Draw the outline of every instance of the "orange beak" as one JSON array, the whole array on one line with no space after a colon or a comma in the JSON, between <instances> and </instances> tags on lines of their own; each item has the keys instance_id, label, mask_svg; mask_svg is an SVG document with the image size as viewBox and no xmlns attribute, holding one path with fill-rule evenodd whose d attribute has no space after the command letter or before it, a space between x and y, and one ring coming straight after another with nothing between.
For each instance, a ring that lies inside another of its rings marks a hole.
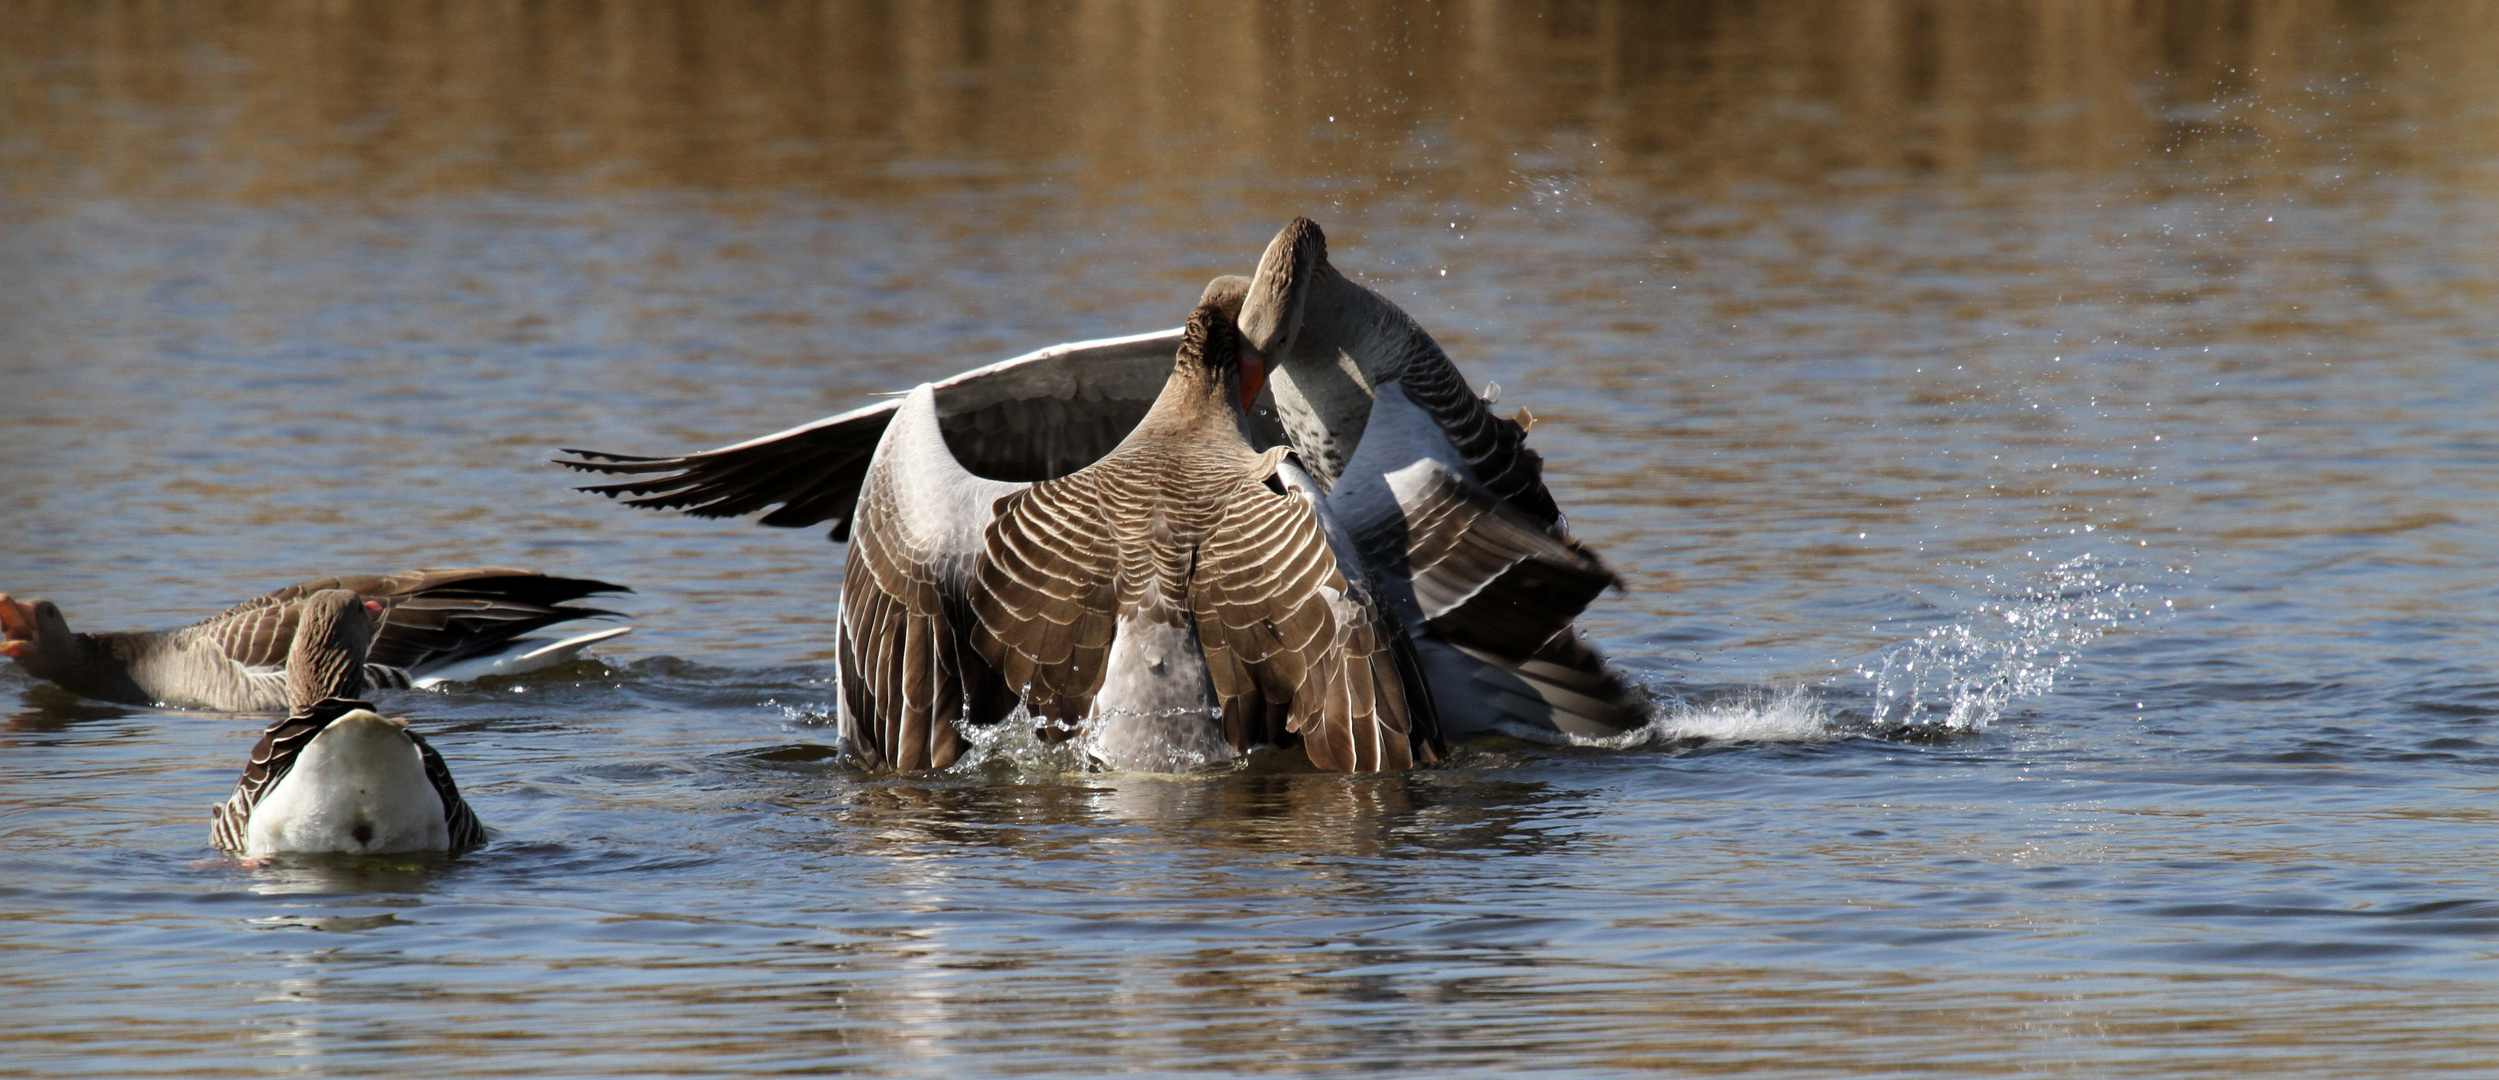
<instances>
[{"instance_id":1,"label":"orange beak","mask_svg":"<svg viewBox=\"0 0 2499 1080\"><path fill-rule=\"evenodd\" d=\"M32 651L34 646L35 628L30 605L12 599L0 593L0 656L15 658Z\"/></svg>"},{"instance_id":2,"label":"orange beak","mask_svg":"<svg viewBox=\"0 0 2499 1080\"><path fill-rule=\"evenodd\" d=\"M1239 349L1240 400L1243 411L1247 412L1252 409L1265 384L1266 364L1264 354L1243 344Z\"/></svg>"}]
</instances>

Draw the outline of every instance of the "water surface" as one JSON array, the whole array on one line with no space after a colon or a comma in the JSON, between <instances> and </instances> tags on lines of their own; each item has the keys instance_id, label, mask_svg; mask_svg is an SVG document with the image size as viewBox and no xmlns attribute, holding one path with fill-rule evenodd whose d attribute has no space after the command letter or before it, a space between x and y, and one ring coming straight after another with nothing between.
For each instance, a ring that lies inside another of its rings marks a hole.
<instances>
[{"instance_id":1,"label":"water surface","mask_svg":"<svg viewBox=\"0 0 2499 1080\"><path fill-rule=\"evenodd\" d=\"M82 703L0 667L0 1070L44 1076L1192 1072L2373 1075L2481 1067L2494 1056L2499 681L2489 619L2499 602L2499 11L2482 4L1902 4L1341 6L1330 14L1169 4L300 7L102 5L31 9L0 43L0 420L10 432L0 590L59 599L83 628L169 626L316 573L507 563L628 582L636 630L593 665L382 701L432 734L495 838L465 858L242 867L207 848L207 806L227 794L262 720ZM1106 774L1010 737L945 775L859 773L833 751L835 548L818 533L625 511L543 463L556 445L662 452L734 442L1041 344L1176 325L1208 275L1240 271L1294 213L1326 225L1340 266L1399 299L1506 408L1525 405L1572 526L1628 578L1582 624L1659 703L1644 745L1624 750L1467 746L1448 767L1380 779L1313 775L1276 760L1193 778Z\"/></svg>"}]
</instances>

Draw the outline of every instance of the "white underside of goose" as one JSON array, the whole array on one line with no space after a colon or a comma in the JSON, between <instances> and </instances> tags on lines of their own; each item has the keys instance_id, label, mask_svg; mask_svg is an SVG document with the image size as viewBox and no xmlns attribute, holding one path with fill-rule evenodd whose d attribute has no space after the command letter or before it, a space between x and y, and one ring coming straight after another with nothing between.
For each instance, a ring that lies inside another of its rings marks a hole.
<instances>
[{"instance_id":1,"label":"white underside of goose","mask_svg":"<svg viewBox=\"0 0 2499 1080\"><path fill-rule=\"evenodd\" d=\"M607 628L550 642L542 638L517 639L497 653L468 658L429 672L412 680L410 685L421 690L448 683L472 681L483 677L516 675L552 667L575 659L589 646L628 634L633 626Z\"/></svg>"},{"instance_id":2,"label":"white underside of goose","mask_svg":"<svg viewBox=\"0 0 2499 1080\"><path fill-rule=\"evenodd\" d=\"M1218 703L1197 633L1184 619L1177 625L1130 617L1120 619L1109 651L1105 679L1086 725L1085 748L1090 756L1111 769L1174 774L1236 757L1223 732Z\"/></svg>"},{"instance_id":3,"label":"white underside of goose","mask_svg":"<svg viewBox=\"0 0 2499 1080\"><path fill-rule=\"evenodd\" d=\"M402 726L361 708L339 717L313 738L275 789L253 806L247 830L247 856L299 853L377 854L447 850L451 834L441 796L426 775L422 755Z\"/></svg>"}]
</instances>

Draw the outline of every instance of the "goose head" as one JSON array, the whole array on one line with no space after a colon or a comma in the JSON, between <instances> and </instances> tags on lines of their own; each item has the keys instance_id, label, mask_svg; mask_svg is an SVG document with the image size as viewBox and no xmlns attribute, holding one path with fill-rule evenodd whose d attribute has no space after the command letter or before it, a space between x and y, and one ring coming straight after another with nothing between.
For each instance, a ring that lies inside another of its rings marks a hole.
<instances>
[{"instance_id":1,"label":"goose head","mask_svg":"<svg viewBox=\"0 0 2499 1080\"><path fill-rule=\"evenodd\" d=\"M88 641L70 629L57 605L47 599L21 601L0 593L0 654L16 660L25 670L39 678L52 679L56 673L74 668L85 660Z\"/></svg>"},{"instance_id":2,"label":"goose head","mask_svg":"<svg viewBox=\"0 0 2499 1080\"><path fill-rule=\"evenodd\" d=\"M1244 284L1242 305L1234 314L1247 347L1265 356L1289 352L1298 338L1310 292L1320 276L1332 272L1327 260L1326 238L1318 224L1305 217L1296 217L1271 240L1259 263L1255 277Z\"/></svg>"}]
</instances>

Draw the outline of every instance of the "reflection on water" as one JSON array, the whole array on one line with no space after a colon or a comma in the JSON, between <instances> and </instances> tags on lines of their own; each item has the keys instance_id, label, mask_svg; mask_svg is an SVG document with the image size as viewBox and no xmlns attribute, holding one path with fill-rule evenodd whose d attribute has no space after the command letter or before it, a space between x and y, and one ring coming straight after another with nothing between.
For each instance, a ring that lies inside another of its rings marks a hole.
<instances>
[{"instance_id":1,"label":"reflection on water","mask_svg":"<svg viewBox=\"0 0 2499 1080\"><path fill-rule=\"evenodd\" d=\"M630 582L637 631L591 664L384 702L428 730L494 835L462 859L237 863L208 851L206 807L228 793L263 720L82 704L0 667L0 1027L9 1065L49 1075L326 1073L1240 1072L2260 1075L2422 1072L2489 1061L2493 745L2490 536L2499 523L2499 4L2266 2L868 3L30 4L0 37L0 424L13 434L0 499L0 589L61 600L82 628L171 626L314 573L492 561ZM1319 216L1345 266L1416 312L1468 370L1541 418L1534 434L1574 528L1630 579L1582 623L1662 705L1641 744L1611 752L1481 744L1408 777L1325 777L1262 759L1196 776L1105 775L1011 735L940 776L870 776L837 759L829 651L838 552L815 534L629 513L566 489L550 447L680 450L759 434L1036 344L1174 325L1209 274L1239 270L1291 213Z\"/></svg>"},{"instance_id":2,"label":"reflection on water","mask_svg":"<svg viewBox=\"0 0 2499 1080\"><path fill-rule=\"evenodd\" d=\"M2499 15L2488 2L2348 4L2306 0L2102 0L2032 4L1870 0L1842 5L1631 2L1251 4L1037 0L806 0L742 5L64 3L25 10L0 42L0 97L13 121L5 159L10 191L35 198L81 187L134 195L237 198L473 192L554 181L585 189L826 190L867 197L939 187L983 188L1037 171L1114 196L1121 185L1330 187L1356 193L1411 187L1517 199L1548 185L1670 187L1928 172L1972 177L1998 169L2130 172L2155 154L2206 157L2250 193L2358 153L2413 169L2469 167L2495 145ZM1185 198L1167 199L1167 214L1198 213ZM2438 124L2438 139L2406 137L2419 124Z\"/></svg>"}]
</instances>

